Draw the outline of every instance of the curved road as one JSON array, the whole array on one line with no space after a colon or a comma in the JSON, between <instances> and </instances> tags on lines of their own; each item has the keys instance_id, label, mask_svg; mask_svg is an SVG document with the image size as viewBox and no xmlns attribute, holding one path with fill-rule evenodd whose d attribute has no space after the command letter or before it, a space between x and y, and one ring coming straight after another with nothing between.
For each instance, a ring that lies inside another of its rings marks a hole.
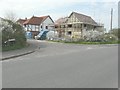
<instances>
[{"instance_id":1,"label":"curved road","mask_svg":"<svg viewBox=\"0 0 120 90\"><path fill-rule=\"evenodd\" d=\"M118 86L118 46L116 45L79 45L69 44L55 43L44 41L36 41L36 44L40 46L40 48L36 52L29 55L24 56L12 59L5 61L2 62L2 68L3 88L117 88Z\"/></svg>"}]
</instances>

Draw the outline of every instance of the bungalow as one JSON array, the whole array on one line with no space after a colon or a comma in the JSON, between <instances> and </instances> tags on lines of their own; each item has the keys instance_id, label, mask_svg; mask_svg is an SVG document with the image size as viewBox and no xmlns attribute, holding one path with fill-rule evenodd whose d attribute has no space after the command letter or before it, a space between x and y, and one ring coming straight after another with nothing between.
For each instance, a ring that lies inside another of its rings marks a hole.
<instances>
[{"instance_id":1,"label":"bungalow","mask_svg":"<svg viewBox=\"0 0 120 90\"><path fill-rule=\"evenodd\" d=\"M35 38L33 37L37 35L43 30L48 30L49 31L54 29L54 22L50 16L49 15L47 16L43 16L39 17L33 16L29 19L25 18L27 19L19 19L18 21L22 26L23 24L24 29L25 27L26 32L31 32L32 33L32 37Z\"/></svg>"},{"instance_id":2,"label":"bungalow","mask_svg":"<svg viewBox=\"0 0 120 90\"><path fill-rule=\"evenodd\" d=\"M74 12L72 12L65 22L65 23L60 24L61 29L63 29L65 33L64 32L64 37L75 38L84 38L84 32L86 31L93 30L102 31L102 33L104 28L103 25L101 25L97 23L89 16Z\"/></svg>"}]
</instances>

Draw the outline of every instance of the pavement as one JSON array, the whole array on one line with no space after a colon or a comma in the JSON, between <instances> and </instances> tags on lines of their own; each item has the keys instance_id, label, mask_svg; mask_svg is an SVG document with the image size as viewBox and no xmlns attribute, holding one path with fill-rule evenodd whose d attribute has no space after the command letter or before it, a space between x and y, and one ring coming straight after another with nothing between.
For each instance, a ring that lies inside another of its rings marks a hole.
<instances>
[{"instance_id":1,"label":"pavement","mask_svg":"<svg viewBox=\"0 0 120 90\"><path fill-rule=\"evenodd\" d=\"M34 40L27 40L27 42L29 45L29 46L21 49L9 51L2 52L2 59L0 59L1 60L7 60L13 58L15 58L21 56L30 54L35 52L39 47L36 41Z\"/></svg>"}]
</instances>

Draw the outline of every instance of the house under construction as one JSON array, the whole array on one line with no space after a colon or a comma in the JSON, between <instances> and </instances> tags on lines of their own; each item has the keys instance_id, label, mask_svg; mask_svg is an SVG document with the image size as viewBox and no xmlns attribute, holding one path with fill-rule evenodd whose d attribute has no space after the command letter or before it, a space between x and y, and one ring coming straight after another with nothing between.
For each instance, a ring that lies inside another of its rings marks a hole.
<instances>
[{"instance_id":1,"label":"house under construction","mask_svg":"<svg viewBox=\"0 0 120 90\"><path fill-rule=\"evenodd\" d=\"M56 23L56 29L58 32L60 37L69 38L84 38L84 36L83 32L90 30L96 30L102 32L104 32L104 28L103 24L99 24L97 23L89 16L74 12L72 12L69 17L62 18L58 19L55 23Z\"/></svg>"}]
</instances>

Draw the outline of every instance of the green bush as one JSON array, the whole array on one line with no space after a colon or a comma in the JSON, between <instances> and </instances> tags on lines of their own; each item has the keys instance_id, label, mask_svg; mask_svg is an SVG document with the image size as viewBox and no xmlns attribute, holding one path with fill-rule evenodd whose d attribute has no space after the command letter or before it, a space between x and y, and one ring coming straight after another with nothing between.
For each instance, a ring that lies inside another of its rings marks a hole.
<instances>
[{"instance_id":1,"label":"green bush","mask_svg":"<svg viewBox=\"0 0 120 90\"><path fill-rule=\"evenodd\" d=\"M4 20L6 19L2 20L2 22L0 22L0 26L2 29L2 45L3 51L6 50L11 50L21 48L25 46L26 45L26 41L25 32L22 26L17 23L10 20ZM10 40L9 42L10 39L15 39L14 43L11 44Z\"/></svg>"},{"instance_id":2,"label":"green bush","mask_svg":"<svg viewBox=\"0 0 120 90\"><path fill-rule=\"evenodd\" d=\"M120 28L116 29L118 28L115 28L111 30L110 29L109 33L114 35L119 38L117 39L120 39Z\"/></svg>"}]
</instances>

